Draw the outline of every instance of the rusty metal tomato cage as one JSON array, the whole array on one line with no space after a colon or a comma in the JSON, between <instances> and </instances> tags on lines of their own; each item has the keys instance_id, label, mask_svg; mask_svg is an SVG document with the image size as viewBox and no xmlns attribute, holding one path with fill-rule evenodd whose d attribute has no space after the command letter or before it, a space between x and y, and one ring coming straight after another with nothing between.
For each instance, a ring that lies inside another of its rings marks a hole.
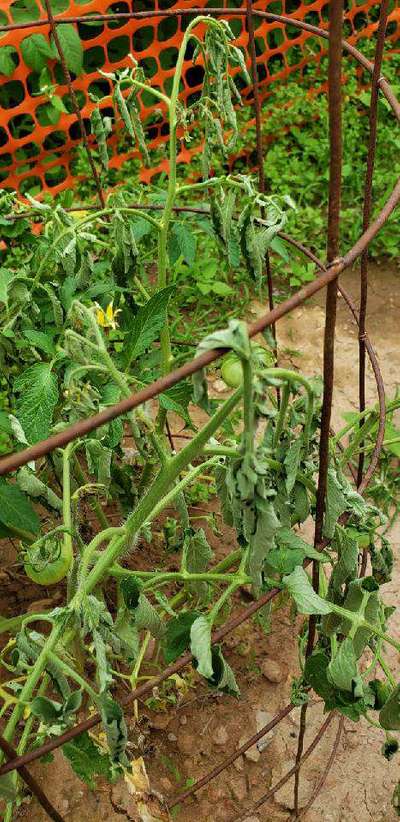
<instances>
[{"instance_id":1,"label":"rusty metal tomato cage","mask_svg":"<svg viewBox=\"0 0 400 822\"><path fill-rule=\"evenodd\" d=\"M360 411L365 408L365 372L367 355L374 373L379 407L379 422L376 441L368 468L364 473L362 458L354 481L360 494L365 491L377 465L384 437L385 421L385 391L377 359L366 330L368 278L368 247L400 200L400 178L396 183L379 215L371 222L373 177L375 158L379 91L386 98L396 118L400 123L400 105L381 71L390 0L381 1L374 63L369 62L354 46L342 40L343 0L330 0L329 30L325 30L296 19L261 11L252 7L251 0L246 0L246 6L239 8L198 8L92 15L90 20L145 19L157 16L193 16L199 13L222 17L243 16L247 26L255 119L259 184L264 190L263 150L261 128L261 106L255 48L254 17L297 27L329 41L329 60L328 83L330 155L329 198L327 236L327 264L322 263L310 250L287 235L281 235L316 264L315 279L284 302L273 307L273 280L269 260L265 261L269 290L269 311L248 329L251 337L268 327L274 328L277 321L319 291L326 287L326 314L323 369L324 389L321 422L320 453L315 532L315 545L321 549L324 545L322 529L327 480L329 435L334 377L334 339L338 290L342 294L359 328L359 389ZM365 180L362 235L351 249L340 257L340 207L342 152L341 69L343 51L356 60L371 77L371 97L369 115L368 153ZM61 447L149 400L221 357L227 349L215 349L199 356L138 392L93 416L80 421L51 437L0 461L0 475L4 475ZM20 756L10 744L0 736L0 746L7 760L0 768L0 776L16 769L52 820L63 822L62 817L50 802L29 771L27 765L98 724L101 718L96 714L39 747ZM48 16L39 23L50 28L56 46L96 185L100 204L104 203L104 196L91 151L90 140L83 120L57 32L57 25L80 22L78 17L54 17L49 0L44 0ZM309 747L303 752L306 706L302 707L296 763L281 780L233 822L238 822L260 807L294 775L297 794L300 766L310 756L338 714L330 712ZM170 809L200 789L231 764L294 709L289 703L265 727L193 785L167 804ZM125 706L144 695L191 662L192 657L189 651L153 678L124 697L120 703ZM212 634L212 643L218 642L278 595L277 588L266 593ZM361 263L360 304L359 309L338 282L339 275L359 258ZM306 806L297 812L296 819L302 818L314 801L322 787L335 758L343 725L343 718L339 718L336 735L325 767ZM315 618L310 616L308 645L313 646L315 634ZM0 27L2 31L39 25L37 21ZM360 573L365 574L366 558L365 554Z\"/></svg>"}]
</instances>

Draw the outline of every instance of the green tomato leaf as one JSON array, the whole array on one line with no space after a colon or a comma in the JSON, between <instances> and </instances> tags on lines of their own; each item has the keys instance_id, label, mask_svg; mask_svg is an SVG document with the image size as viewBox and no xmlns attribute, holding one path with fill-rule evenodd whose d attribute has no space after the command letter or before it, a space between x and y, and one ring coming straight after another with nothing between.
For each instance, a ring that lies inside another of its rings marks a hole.
<instances>
[{"instance_id":1,"label":"green tomato leaf","mask_svg":"<svg viewBox=\"0 0 400 822\"><path fill-rule=\"evenodd\" d=\"M85 449L89 472L95 475L98 483L108 487L111 477L111 466L112 452L110 448L106 447L98 440L94 439L90 439L85 442Z\"/></svg>"},{"instance_id":2,"label":"green tomato leaf","mask_svg":"<svg viewBox=\"0 0 400 822\"><path fill-rule=\"evenodd\" d=\"M34 347L47 354L52 355L55 353L55 348L53 340L51 336L42 332L31 329L23 329L23 335Z\"/></svg>"},{"instance_id":3,"label":"green tomato leaf","mask_svg":"<svg viewBox=\"0 0 400 822\"><path fill-rule=\"evenodd\" d=\"M169 234L168 243L168 252L171 265L174 265L181 256L190 267L194 263L196 255L196 248L197 244L195 235L193 233L193 229L182 222L175 222Z\"/></svg>"},{"instance_id":4,"label":"green tomato leaf","mask_svg":"<svg viewBox=\"0 0 400 822\"><path fill-rule=\"evenodd\" d=\"M204 615L200 615L193 623L190 631L191 643L191 651L197 663L197 669L199 673L207 679L213 678L213 672L211 646L211 627L209 621Z\"/></svg>"},{"instance_id":5,"label":"green tomato leaf","mask_svg":"<svg viewBox=\"0 0 400 822\"><path fill-rule=\"evenodd\" d=\"M334 657L328 665L328 677L332 684L341 690L353 692L354 682L358 675L357 660L354 651L352 640L348 637L341 642L337 651Z\"/></svg>"},{"instance_id":6,"label":"green tomato leaf","mask_svg":"<svg viewBox=\"0 0 400 822\"><path fill-rule=\"evenodd\" d=\"M236 697L240 696L240 691L233 672L223 655L220 646L217 645L212 647L212 661L213 673L212 677L208 679L210 685L220 691Z\"/></svg>"},{"instance_id":7,"label":"green tomato leaf","mask_svg":"<svg viewBox=\"0 0 400 822\"><path fill-rule=\"evenodd\" d=\"M64 54L67 66L70 71L77 75L82 74L83 68L83 47L78 33L73 24L65 24L57 26L57 32L61 48Z\"/></svg>"},{"instance_id":8,"label":"green tomato leaf","mask_svg":"<svg viewBox=\"0 0 400 822\"><path fill-rule=\"evenodd\" d=\"M0 478L0 523L7 528L22 530L36 535L39 531L40 523L38 516L32 507L25 494L16 485L6 482L5 478Z\"/></svg>"},{"instance_id":9,"label":"green tomato leaf","mask_svg":"<svg viewBox=\"0 0 400 822\"><path fill-rule=\"evenodd\" d=\"M174 662L190 646L191 634L191 628L196 619L199 617L199 613L195 611L186 611L173 618L168 621L164 637L163 648L164 659L167 664Z\"/></svg>"},{"instance_id":10,"label":"green tomato leaf","mask_svg":"<svg viewBox=\"0 0 400 822\"><path fill-rule=\"evenodd\" d=\"M159 639L163 636L164 630L164 626L157 612L145 595L141 593L139 596L138 604L135 610L135 623L138 630L145 629L149 631L155 639Z\"/></svg>"},{"instance_id":11,"label":"green tomato leaf","mask_svg":"<svg viewBox=\"0 0 400 822\"><path fill-rule=\"evenodd\" d=\"M138 606L142 585L139 579L130 575L122 578L120 581L120 587L126 607L130 610L134 610Z\"/></svg>"},{"instance_id":12,"label":"green tomato leaf","mask_svg":"<svg viewBox=\"0 0 400 822\"><path fill-rule=\"evenodd\" d=\"M121 707L117 702L107 695L102 695L98 701L104 729L106 734L110 755L112 761L118 763L126 764L127 760L125 754L125 750L127 739L127 730L125 721Z\"/></svg>"},{"instance_id":13,"label":"green tomato leaf","mask_svg":"<svg viewBox=\"0 0 400 822\"><path fill-rule=\"evenodd\" d=\"M397 685L392 692L389 698L379 713L379 721L382 727L386 730L400 730L400 685Z\"/></svg>"},{"instance_id":14,"label":"green tomato leaf","mask_svg":"<svg viewBox=\"0 0 400 822\"><path fill-rule=\"evenodd\" d=\"M274 548L268 552L267 563L267 568L281 575L284 574L289 574L298 566L302 565L305 556L302 549L292 549L280 547L281 548Z\"/></svg>"},{"instance_id":15,"label":"green tomato leaf","mask_svg":"<svg viewBox=\"0 0 400 822\"><path fill-rule=\"evenodd\" d=\"M15 48L11 46L4 46L0 48L0 73L6 76L10 76L15 72L16 65L12 57L16 52ZM21 46L22 49L22 43Z\"/></svg>"},{"instance_id":16,"label":"green tomato leaf","mask_svg":"<svg viewBox=\"0 0 400 822\"><path fill-rule=\"evenodd\" d=\"M20 47L23 59L26 65L36 73L40 73L47 64L47 61L58 57L58 53L55 49L54 45L49 43L46 37L39 33L30 35L23 40Z\"/></svg>"},{"instance_id":17,"label":"green tomato leaf","mask_svg":"<svg viewBox=\"0 0 400 822\"><path fill-rule=\"evenodd\" d=\"M95 777L99 776L111 781L111 767L109 757L101 752L86 731L70 742L65 743L62 747L62 751L64 755L68 760L73 770L81 780L87 784L91 790L96 790L96 784Z\"/></svg>"},{"instance_id":18,"label":"green tomato leaf","mask_svg":"<svg viewBox=\"0 0 400 822\"><path fill-rule=\"evenodd\" d=\"M200 573L205 572L214 554L208 543L205 531L201 528L196 531L191 530L186 534L183 548L184 554L184 561L188 572L193 573ZM206 597L209 587L207 582L198 581L189 582L187 586L189 591L194 595L204 599Z\"/></svg>"},{"instance_id":19,"label":"green tomato leaf","mask_svg":"<svg viewBox=\"0 0 400 822\"><path fill-rule=\"evenodd\" d=\"M272 502L268 500L261 500L256 495L256 500L258 500L256 516L256 528L254 533L246 534L249 543L248 572L251 577L255 596L258 596L261 590L262 580L262 570L265 560L269 561L269 556L275 545L275 535L280 526L280 522L275 512L274 507Z\"/></svg>"},{"instance_id":20,"label":"green tomato leaf","mask_svg":"<svg viewBox=\"0 0 400 822\"><path fill-rule=\"evenodd\" d=\"M299 436L290 446L287 452L284 460L284 464L286 472L286 486L288 494L290 494L295 484L300 463L302 444L303 446L303 437Z\"/></svg>"},{"instance_id":21,"label":"green tomato leaf","mask_svg":"<svg viewBox=\"0 0 400 822\"><path fill-rule=\"evenodd\" d=\"M246 323L239 320L234 319L229 321L228 328L213 332L204 338L197 347L196 356L213 349L224 348L230 349L236 353L240 359L249 360L252 352Z\"/></svg>"},{"instance_id":22,"label":"green tomato leaf","mask_svg":"<svg viewBox=\"0 0 400 822\"><path fill-rule=\"evenodd\" d=\"M302 567L297 567L290 575L283 577L282 583L284 587L294 599L296 603L298 611L305 614L327 614L331 612L331 607L329 603L323 599L314 591L310 581L306 573Z\"/></svg>"},{"instance_id":23,"label":"green tomato leaf","mask_svg":"<svg viewBox=\"0 0 400 822\"><path fill-rule=\"evenodd\" d=\"M280 528L276 534L276 540L279 545L289 548L292 550L302 550L305 558L315 559L316 561L326 562L330 561L330 556L325 552L317 550L306 542L292 530L289 528L283 527L285 528Z\"/></svg>"},{"instance_id":24,"label":"green tomato leaf","mask_svg":"<svg viewBox=\"0 0 400 822\"><path fill-rule=\"evenodd\" d=\"M24 466L18 471L17 478L17 483L19 488L29 496L37 499L41 498L45 500L49 506L60 512L62 511L62 499L57 496L52 490L52 489L45 485L28 466Z\"/></svg>"},{"instance_id":25,"label":"green tomato leaf","mask_svg":"<svg viewBox=\"0 0 400 822\"><path fill-rule=\"evenodd\" d=\"M336 525L339 518L346 509L346 498L333 468L329 468L327 479L327 490L325 511L324 524L324 535L329 539L333 538Z\"/></svg>"},{"instance_id":26,"label":"green tomato leaf","mask_svg":"<svg viewBox=\"0 0 400 822\"><path fill-rule=\"evenodd\" d=\"M19 788L18 783L15 783L13 777L13 773L11 772L0 777L0 797L7 802L14 802L17 798L19 792Z\"/></svg>"},{"instance_id":27,"label":"green tomato leaf","mask_svg":"<svg viewBox=\"0 0 400 822\"><path fill-rule=\"evenodd\" d=\"M48 725L58 722L62 714L62 704L43 696L36 696L30 704L31 713L43 722Z\"/></svg>"},{"instance_id":28,"label":"green tomato leaf","mask_svg":"<svg viewBox=\"0 0 400 822\"><path fill-rule=\"evenodd\" d=\"M306 681L313 689L316 693L324 699L327 707L335 703L335 690L327 675L329 660L326 654L321 650L317 649L306 659L304 673L304 677Z\"/></svg>"},{"instance_id":29,"label":"green tomato leaf","mask_svg":"<svg viewBox=\"0 0 400 822\"><path fill-rule=\"evenodd\" d=\"M161 330L165 325L166 321L167 308L170 297L175 290L175 286L169 286L153 295L147 303L139 309L134 319L131 327L124 342L124 347L125 351L124 360L127 367L144 352L158 337Z\"/></svg>"},{"instance_id":30,"label":"green tomato leaf","mask_svg":"<svg viewBox=\"0 0 400 822\"><path fill-rule=\"evenodd\" d=\"M93 643L95 652L97 677L100 693L107 691L113 680L107 656L105 642L100 632L94 629L93 634Z\"/></svg>"},{"instance_id":31,"label":"green tomato leaf","mask_svg":"<svg viewBox=\"0 0 400 822\"><path fill-rule=\"evenodd\" d=\"M121 579L120 586L126 607L129 611L133 613L137 630L147 629L155 638L160 639L164 633L164 626L156 610L147 598L142 592L142 586L140 580L132 576L128 576Z\"/></svg>"},{"instance_id":32,"label":"green tomato leaf","mask_svg":"<svg viewBox=\"0 0 400 822\"><path fill-rule=\"evenodd\" d=\"M51 365L47 363L36 363L23 372L14 382L14 390L19 396L16 403L16 415L22 426L29 443L35 443L48 437L53 419L53 413L59 397L56 374L51 370Z\"/></svg>"}]
</instances>

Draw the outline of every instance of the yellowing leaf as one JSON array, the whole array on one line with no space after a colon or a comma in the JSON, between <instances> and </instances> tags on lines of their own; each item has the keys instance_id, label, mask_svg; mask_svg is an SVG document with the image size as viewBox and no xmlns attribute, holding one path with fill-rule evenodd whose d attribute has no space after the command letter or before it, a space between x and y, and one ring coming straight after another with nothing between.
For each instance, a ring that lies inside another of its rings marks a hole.
<instances>
[{"instance_id":1,"label":"yellowing leaf","mask_svg":"<svg viewBox=\"0 0 400 822\"><path fill-rule=\"evenodd\" d=\"M136 797L142 797L150 792L150 783L147 774L143 757L139 757L130 762L131 772L125 770L124 777L127 784L129 792Z\"/></svg>"}]
</instances>

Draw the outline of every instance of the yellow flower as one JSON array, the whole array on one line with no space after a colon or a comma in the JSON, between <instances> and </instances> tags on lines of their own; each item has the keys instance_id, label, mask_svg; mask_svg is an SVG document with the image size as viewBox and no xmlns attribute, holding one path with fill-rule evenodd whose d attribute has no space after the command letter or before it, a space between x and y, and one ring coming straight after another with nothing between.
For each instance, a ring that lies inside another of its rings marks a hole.
<instances>
[{"instance_id":1,"label":"yellow flower","mask_svg":"<svg viewBox=\"0 0 400 822\"><path fill-rule=\"evenodd\" d=\"M89 211L85 210L76 210L78 211L73 211L69 212L70 216L74 219L74 221L78 222L84 219L89 213Z\"/></svg>"},{"instance_id":2,"label":"yellow flower","mask_svg":"<svg viewBox=\"0 0 400 822\"><path fill-rule=\"evenodd\" d=\"M118 327L118 323L116 322L116 318L119 313L121 313L121 309L113 310L113 300L108 305L105 311L96 302L96 319L99 326L106 329L110 328L114 330Z\"/></svg>"}]
</instances>

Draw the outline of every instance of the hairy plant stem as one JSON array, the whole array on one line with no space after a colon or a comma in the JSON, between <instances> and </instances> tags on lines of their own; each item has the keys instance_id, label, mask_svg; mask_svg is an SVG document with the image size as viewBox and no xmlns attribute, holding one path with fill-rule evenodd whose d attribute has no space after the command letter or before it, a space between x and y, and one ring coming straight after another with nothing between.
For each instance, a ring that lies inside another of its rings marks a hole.
<instances>
[{"instance_id":1,"label":"hairy plant stem","mask_svg":"<svg viewBox=\"0 0 400 822\"><path fill-rule=\"evenodd\" d=\"M62 509L64 533L63 538L65 551L72 555L72 526L71 503L71 488L70 465L71 457L76 443L73 441L63 449L62 461L63 492L63 505Z\"/></svg>"},{"instance_id":2,"label":"hairy plant stem","mask_svg":"<svg viewBox=\"0 0 400 822\"><path fill-rule=\"evenodd\" d=\"M90 500L89 503L96 516L99 525L104 529L109 527L109 522L98 500L96 499L94 500ZM78 482L81 486L87 484L88 480L81 466L78 458L75 453L74 458L74 467L73 472Z\"/></svg>"},{"instance_id":3,"label":"hairy plant stem","mask_svg":"<svg viewBox=\"0 0 400 822\"><path fill-rule=\"evenodd\" d=\"M254 423L255 419L254 414L253 387L253 371L250 357L248 360L242 359L243 379L243 419L244 429L241 449L244 454L253 454L254 450Z\"/></svg>"},{"instance_id":4,"label":"hairy plant stem","mask_svg":"<svg viewBox=\"0 0 400 822\"><path fill-rule=\"evenodd\" d=\"M354 418L348 423L333 437L333 441L337 443L351 430L358 427L360 420L364 419L369 416L373 416L376 422L379 416L379 412L376 406L371 408L367 408L362 412L354 412ZM400 396L386 403L386 414L388 414L400 407Z\"/></svg>"},{"instance_id":5,"label":"hairy plant stem","mask_svg":"<svg viewBox=\"0 0 400 822\"><path fill-rule=\"evenodd\" d=\"M178 110L180 85L185 55L188 43L192 35L192 31L201 21L209 25L213 25L213 21L210 17L201 16L190 22L185 32L178 54L168 111L169 125L169 168L167 196L161 220L159 224L160 228L158 240L158 269L157 290L161 290L168 285L167 266L167 246L169 229L177 192L177 177L176 173L177 155L177 144ZM163 376L170 371L173 362L168 319L160 334L161 358L161 367ZM167 410L160 407L158 412L157 425L159 431L163 434L167 417Z\"/></svg>"}]
</instances>

